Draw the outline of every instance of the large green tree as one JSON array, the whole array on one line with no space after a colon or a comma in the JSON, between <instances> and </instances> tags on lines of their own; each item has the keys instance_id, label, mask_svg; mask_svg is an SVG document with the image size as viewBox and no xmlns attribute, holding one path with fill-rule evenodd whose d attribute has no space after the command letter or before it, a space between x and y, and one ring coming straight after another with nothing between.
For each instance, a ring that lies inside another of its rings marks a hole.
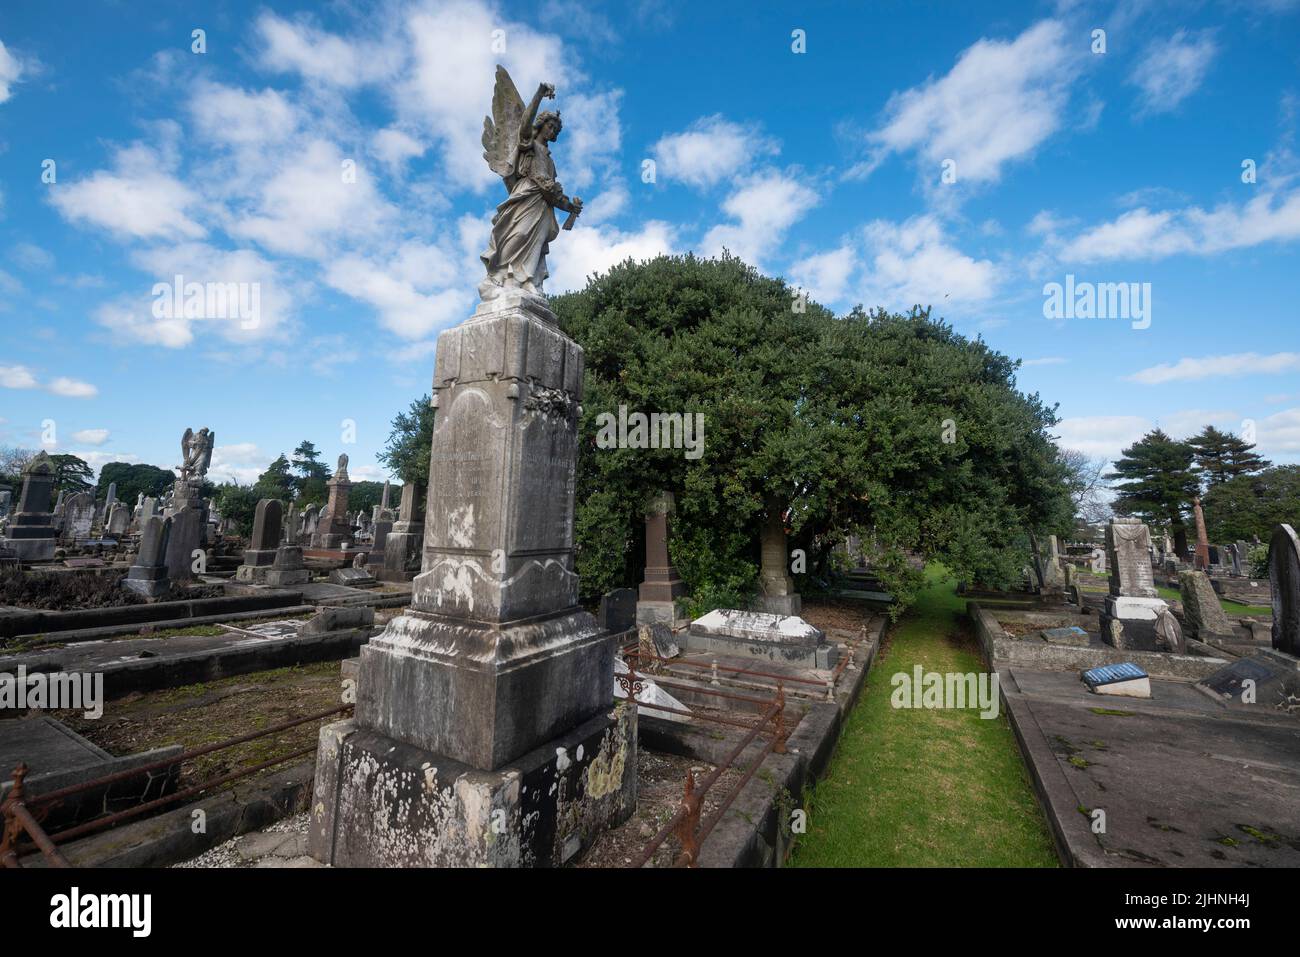
<instances>
[{"instance_id":1,"label":"large green tree","mask_svg":"<svg viewBox=\"0 0 1300 957\"><path fill-rule=\"evenodd\" d=\"M95 488L93 467L79 457L69 454L56 454L49 457L55 468L55 479L54 488L56 492L75 493L92 490Z\"/></svg>"},{"instance_id":2,"label":"large green tree","mask_svg":"<svg viewBox=\"0 0 1300 957\"><path fill-rule=\"evenodd\" d=\"M429 475L429 460L435 411L431 404L431 396L427 393L420 398L412 402L408 411L399 413L393 420L391 431L385 447L377 456L378 461L388 467L390 474L397 476L404 483L415 483L420 489L427 486Z\"/></svg>"},{"instance_id":3,"label":"large green tree","mask_svg":"<svg viewBox=\"0 0 1300 957\"><path fill-rule=\"evenodd\" d=\"M1207 424L1200 433L1188 439L1187 443L1192 449L1196 464L1202 473L1208 488L1227 482L1235 476L1260 472L1271 464L1255 451L1255 445L1229 433L1221 431Z\"/></svg>"},{"instance_id":4,"label":"large green tree","mask_svg":"<svg viewBox=\"0 0 1300 957\"><path fill-rule=\"evenodd\" d=\"M1215 541L1254 540L1268 542L1274 526L1283 522L1295 525L1300 522L1300 465L1271 467L1257 474L1242 474L1211 486L1202 502L1209 535Z\"/></svg>"},{"instance_id":5,"label":"large green tree","mask_svg":"<svg viewBox=\"0 0 1300 957\"><path fill-rule=\"evenodd\" d=\"M563 327L585 348L586 366L577 498L578 565L585 597L641 577L644 502L657 488L672 490L679 503L671 555L697 596L728 601L753 590L758 566L758 530L769 496L788 507L794 547L806 549L810 569L824 568L828 550L852 530L871 535L885 580L906 599L918 578L910 554L941 560L966 580L1007 582L1019 572L1028 532L1068 531L1072 512L1059 455L1047 431L1057 422L1053 410L1014 389L1016 362L930 318L924 309L900 316L857 309L842 318L796 297L783 281L762 276L737 259L701 260L688 256L622 264L552 304ZM681 449L599 448L595 440L602 413L618 414L620 405L633 411L703 414L705 446L699 459L687 458Z\"/></svg>"},{"instance_id":6,"label":"large green tree","mask_svg":"<svg viewBox=\"0 0 1300 957\"><path fill-rule=\"evenodd\" d=\"M294 482L296 493L296 500L301 508L313 503L321 504L326 501L328 493L326 483L330 476L329 467L319 460L320 453L311 441L304 439L293 452L292 460L292 468L295 473Z\"/></svg>"},{"instance_id":7,"label":"large green tree","mask_svg":"<svg viewBox=\"0 0 1300 957\"><path fill-rule=\"evenodd\" d=\"M1176 553L1188 558L1188 530L1186 516L1193 500L1200 492L1199 478L1193 464L1194 450L1188 443L1175 441L1158 427L1124 451L1106 478L1115 483L1115 511L1122 515L1138 517L1150 523L1169 526L1174 537Z\"/></svg>"},{"instance_id":8,"label":"large green tree","mask_svg":"<svg viewBox=\"0 0 1300 957\"><path fill-rule=\"evenodd\" d=\"M97 485L97 495L106 496L109 485L115 483L117 500L133 506L140 494L150 497L161 497L176 481L175 474L169 470L146 464L133 464L122 462L109 462L101 468Z\"/></svg>"},{"instance_id":9,"label":"large green tree","mask_svg":"<svg viewBox=\"0 0 1300 957\"><path fill-rule=\"evenodd\" d=\"M287 503L293 499L296 489L292 468L285 454L280 454L258 478L253 487L253 491L259 500L269 498L279 499Z\"/></svg>"}]
</instances>

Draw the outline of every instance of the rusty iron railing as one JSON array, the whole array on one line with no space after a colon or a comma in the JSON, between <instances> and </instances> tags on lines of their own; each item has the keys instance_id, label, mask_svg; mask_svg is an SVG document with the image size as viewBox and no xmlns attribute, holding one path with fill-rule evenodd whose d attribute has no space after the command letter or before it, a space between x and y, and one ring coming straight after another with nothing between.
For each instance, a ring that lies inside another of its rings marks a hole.
<instances>
[{"instance_id":1,"label":"rusty iron railing","mask_svg":"<svg viewBox=\"0 0 1300 957\"><path fill-rule=\"evenodd\" d=\"M67 868L70 864L59 850L59 845L190 798L232 781L247 777L296 758L315 753L316 745L279 755L257 764L236 770L137 805L49 834L44 829L41 823L53 808L69 797L157 771L169 771L181 763L353 710L353 704L343 705L283 722L264 729L189 750L180 754L37 795L27 795L24 783L29 767L21 762L13 772L14 785L0 806L3 829L0 833L0 867L21 867L19 860L20 846L25 836L41 852L52 866Z\"/></svg>"},{"instance_id":2,"label":"rusty iron railing","mask_svg":"<svg viewBox=\"0 0 1300 957\"><path fill-rule=\"evenodd\" d=\"M647 655L637 647L624 648L624 659L629 672L616 675L616 680L627 696L639 708L686 715L696 720L746 729L747 733L702 782L697 783L693 771L688 771L684 782L683 795L674 814L646 844L631 866L638 869L648 863L669 837L675 837L679 847L673 866L695 867L698 862L701 846L770 753L784 754L788 732L785 725L785 681L794 681L820 687L823 682L755 671L748 669L700 665L710 670L769 677L777 680L773 695L767 699L717 690L713 687L682 684L654 675L652 680L661 687L761 706L763 710L757 720L748 722L726 717L637 701L636 697L649 677L636 671L636 663L647 659L660 663L686 664L678 661ZM727 770L732 769L744 753L761 735L762 741L757 754L747 763L741 776L729 787L716 808L705 818L703 814L705 799Z\"/></svg>"}]
</instances>

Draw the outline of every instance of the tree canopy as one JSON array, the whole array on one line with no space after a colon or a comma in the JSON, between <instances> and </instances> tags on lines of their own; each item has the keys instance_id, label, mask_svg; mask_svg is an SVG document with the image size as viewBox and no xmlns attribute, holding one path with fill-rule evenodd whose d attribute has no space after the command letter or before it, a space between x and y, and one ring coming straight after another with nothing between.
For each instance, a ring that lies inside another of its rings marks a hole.
<instances>
[{"instance_id":1,"label":"tree canopy","mask_svg":"<svg viewBox=\"0 0 1300 957\"><path fill-rule=\"evenodd\" d=\"M161 497L177 481L173 471L146 464L133 464L122 462L109 462L101 468L96 491L100 497L106 496L109 484L116 483L116 499L132 506L140 494L150 497Z\"/></svg>"},{"instance_id":2,"label":"tree canopy","mask_svg":"<svg viewBox=\"0 0 1300 957\"><path fill-rule=\"evenodd\" d=\"M732 256L710 261L688 256L625 263L551 303L564 329L585 348L586 363L577 500L578 565L584 597L592 598L615 586L636 584L642 571L643 511L647 499L661 488L674 492L679 506L671 546L674 561L698 599L714 603L742 601L756 586L759 528L769 497L790 509L791 547L806 550L809 570L825 569L831 547L853 531L872 537L885 582L905 599L918 580L906 552L941 561L966 580L1006 583L1024 565L1026 531L1067 532L1073 515L1060 456L1049 435L1056 411L1015 389L1016 362L917 310L902 316L856 309L843 318L797 296L782 280L765 277ZM620 404L629 412L703 414L705 446L701 457L690 460L681 449L599 448L595 440L601 413L618 414Z\"/></svg>"},{"instance_id":3,"label":"tree canopy","mask_svg":"<svg viewBox=\"0 0 1300 957\"><path fill-rule=\"evenodd\" d=\"M1207 487L1212 488L1240 475L1255 473L1269 467L1270 463L1254 451L1255 445L1237 436L1221 431L1207 424L1200 433L1188 439L1186 444L1191 447L1196 464L1203 476Z\"/></svg>"}]
</instances>

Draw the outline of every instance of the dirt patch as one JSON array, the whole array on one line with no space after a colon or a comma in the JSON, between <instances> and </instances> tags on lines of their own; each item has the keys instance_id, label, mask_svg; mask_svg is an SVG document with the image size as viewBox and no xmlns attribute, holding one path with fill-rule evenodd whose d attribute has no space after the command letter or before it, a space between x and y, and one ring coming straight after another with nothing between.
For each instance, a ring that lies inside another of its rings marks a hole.
<instances>
[{"instance_id":1,"label":"dirt patch","mask_svg":"<svg viewBox=\"0 0 1300 957\"><path fill-rule=\"evenodd\" d=\"M805 600L801 616L804 620L823 631L842 630L860 632L863 626L875 617L876 613L857 602L823 598Z\"/></svg>"},{"instance_id":2,"label":"dirt patch","mask_svg":"<svg viewBox=\"0 0 1300 957\"><path fill-rule=\"evenodd\" d=\"M1008 635L1017 638L1028 636L1040 637L1041 632L1048 629L1066 627L1076 624L1076 620L1072 618L1063 618L1047 623L1010 622L998 621L1002 628Z\"/></svg>"},{"instance_id":3,"label":"dirt patch","mask_svg":"<svg viewBox=\"0 0 1300 957\"><path fill-rule=\"evenodd\" d=\"M109 753L120 756L176 743L188 750L240 736L341 704L340 663L335 661L268 671L183 687L129 695L108 703L103 718L89 721L77 710L54 711L53 716ZM182 767L182 788L313 745L318 737L319 723L314 722L187 761ZM275 773L281 765L262 773Z\"/></svg>"},{"instance_id":4,"label":"dirt patch","mask_svg":"<svg viewBox=\"0 0 1300 957\"><path fill-rule=\"evenodd\" d=\"M594 844L573 866L581 868L615 868L631 866L660 828L672 818L680 805L687 771L694 770L697 787L715 766L689 758L638 750L638 798L636 812L620 826L603 832ZM739 781L743 771L728 768L706 795L701 815L702 821L725 800L729 789ZM675 837L670 836L657 851L647 866L669 867L681 849Z\"/></svg>"}]
</instances>

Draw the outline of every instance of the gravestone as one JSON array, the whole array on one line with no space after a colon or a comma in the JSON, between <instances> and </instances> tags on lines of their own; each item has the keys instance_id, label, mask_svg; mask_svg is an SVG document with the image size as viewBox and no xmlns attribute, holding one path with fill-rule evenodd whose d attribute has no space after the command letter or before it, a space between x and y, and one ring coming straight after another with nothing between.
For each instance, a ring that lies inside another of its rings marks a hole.
<instances>
[{"instance_id":1,"label":"gravestone","mask_svg":"<svg viewBox=\"0 0 1300 957\"><path fill-rule=\"evenodd\" d=\"M172 525L167 550L168 574L174 584L196 579L195 562L201 560L200 555L206 531L206 509L199 504L185 504L177 508L173 499Z\"/></svg>"},{"instance_id":2,"label":"gravestone","mask_svg":"<svg viewBox=\"0 0 1300 957\"><path fill-rule=\"evenodd\" d=\"M89 539L95 515L95 506L93 496L90 492L78 492L68 497L65 503L63 537L69 544Z\"/></svg>"},{"instance_id":3,"label":"gravestone","mask_svg":"<svg viewBox=\"0 0 1300 957\"><path fill-rule=\"evenodd\" d=\"M173 519L153 516L143 523L140 546L135 561L122 583L124 588L149 598L157 598L166 593L170 585L166 558Z\"/></svg>"},{"instance_id":4,"label":"gravestone","mask_svg":"<svg viewBox=\"0 0 1300 957\"><path fill-rule=\"evenodd\" d=\"M307 506L303 512L299 542L310 544L314 538L319 523L319 506L313 503Z\"/></svg>"},{"instance_id":5,"label":"gravestone","mask_svg":"<svg viewBox=\"0 0 1300 957\"><path fill-rule=\"evenodd\" d=\"M1245 573L1246 562L1245 557L1241 552L1236 544L1230 544L1224 547L1229 558L1230 568L1230 573L1236 577L1243 577Z\"/></svg>"},{"instance_id":6,"label":"gravestone","mask_svg":"<svg viewBox=\"0 0 1300 957\"><path fill-rule=\"evenodd\" d=\"M1100 619L1102 639L1120 649L1152 651L1161 649L1161 641L1156 632L1156 621L1168 605L1157 595L1150 558L1150 534L1146 526L1137 518L1114 518L1106 526L1105 545L1109 568L1109 590Z\"/></svg>"},{"instance_id":7,"label":"gravestone","mask_svg":"<svg viewBox=\"0 0 1300 957\"><path fill-rule=\"evenodd\" d=\"M1208 570L1211 561L1209 541L1202 507L1199 497L1193 499L1193 511L1197 537L1193 567L1200 570Z\"/></svg>"},{"instance_id":8,"label":"gravestone","mask_svg":"<svg viewBox=\"0 0 1300 957\"><path fill-rule=\"evenodd\" d=\"M833 668L838 659L839 647L827 643L824 633L799 617L730 609L717 609L691 622L685 640L688 651L767 659L812 668Z\"/></svg>"},{"instance_id":9,"label":"gravestone","mask_svg":"<svg viewBox=\"0 0 1300 957\"><path fill-rule=\"evenodd\" d=\"M1157 618L1155 628L1158 642L1162 650L1175 654L1181 655L1186 653L1186 644L1181 627L1177 619L1168 608L1160 612Z\"/></svg>"},{"instance_id":10,"label":"gravestone","mask_svg":"<svg viewBox=\"0 0 1300 957\"><path fill-rule=\"evenodd\" d=\"M1241 574L1245 577L1250 577L1252 573L1250 565L1250 550L1251 546L1243 540L1239 540L1235 543L1237 552L1241 562L1242 567Z\"/></svg>"},{"instance_id":11,"label":"gravestone","mask_svg":"<svg viewBox=\"0 0 1300 957\"><path fill-rule=\"evenodd\" d=\"M348 516L348 500L351 484L347 471L348 455L340 454L336 470L327 484L329 495L325 508L320 512L318 524L311 542L313 548L336 550L342 548L353 540L354 533L352 524Z\"/></svg>"},{"instance_id":12,"label":"gravestone","mask_svg":"<svg viewBox=\"0 0 1300 957\"><path fill-rule=\"evenodd\" d=\"M1270 539L1268 564L1269 568L1273 616L1272 635L1272 648L1300 658L1300 542L1293 527L1288 524L1278 524Z\"/></svg>"},{"instance_id":13,"label":"gravestone","mask_svg":"<svg viewBox=\"0 0 1300 957\"><path fill-rule=\"evenodd\" d=\"M305 565L302 548L298 541L297 530L298 520L295 508L291 505L286 523L289 533L281 541L276 549L271 567L262 572L262 580L268 587L283 587L303 583L310 580L310 572Z\"/></svg>"},{"instance_id":14,"label":"gravestone","mask_svg":"<svg viewBox=\"0 0 1300 957\"><path fill-rule=\"evenodd\" d=\"M10 516L5 529L6 541L10 550L23 562L47 561L54 558L57 533L51 508L51 502L56 471L48 454L41 450L23 469L23 485L16 511Z\"/></svg>"},{"instance_id":15,"label":"gravestone","mask_svg":"<svg viewBox=\"0 0 1300 957\"><path fill-rule=\"evenodd\" d=\"M637 592L629 588L619 588L606 593L601 599L598 616L598 623L602 629L614 633L621 633L634 627L636 623Z\"/></svg>"},{"instance_id":16,"label":"gravestone","mask_svg":"<svg viewBox=\"0 0 1300 957\"><path fill-rule=\"evenodd\" d=\"M660 620L671 625L676 619L676 600L686 594L686 586L672 564L668 550L672 514L676 511L673 494L665 491L658 494L650 502L645 515L645 580L640 584L636 615L636 623L647 624Z\"/></svg>"},{"instance_id":17,"label":"gravestone","mask_svg":"<svg viewBox=\"0 0 1300 957\"><path fill-rule=\"evenodd\" d=\"M244 551L243 562L236 571L236 581L248 583L264 583L267 573L275 561L281 537L283 517L283 505L279 499L261 499L256 507L254 525L248 549Z\"/></svg>"},{"instance_id":18,"label":"gravestone","mask_svg":"<svg viewBox=\"0 0 1300 957\"><path fill-rule=\"evenodd\" d=\"M397 521L387 535L384 543L382 568L375 570L378 577L391 581L411 581L420 571L424 533L422 497L421 489L414 483L408 482L402 487Z\"/></svg>"},{"instance_id":19,"label":"gravestone","mask_svg":"<svg viewBox=\"0 0 1300 957\"><path fill-rule=\"evenodd\" d=\"M794 583L789 573L789 555L784 518L784 503L774 498L769 498L760 537L760 549L761 563L759 579L759 595L754 603L757 610L777 615L794 616L801 612L801 598L794 588Z\"/></svg>"},{"instance_id":20,"label":"gravestone","mask_svg":"<svg viewBox=\"0 0 1300 957\"><path fill-rule=\"evenodd\" d=\"M1195 570L1184 570L1179 573L1179 585L1184 617L1189 635L1201 641L1208 641L1215 637L1233 637L1237 630L1222 607L1218 597L1206 573Z\"/></svg>"},{"instance_id":21,"label":"gravestone","mask_svg":"<svg viewBox=\"0 0 1300 957\"><path fill-rule=\"evenodd\" d=\"M114 504L106 522L105 532L109 537L120 538L126 534L129 526L130 518L130 510L122 503L118 502Z\"/></svg>"}]
</instances>

